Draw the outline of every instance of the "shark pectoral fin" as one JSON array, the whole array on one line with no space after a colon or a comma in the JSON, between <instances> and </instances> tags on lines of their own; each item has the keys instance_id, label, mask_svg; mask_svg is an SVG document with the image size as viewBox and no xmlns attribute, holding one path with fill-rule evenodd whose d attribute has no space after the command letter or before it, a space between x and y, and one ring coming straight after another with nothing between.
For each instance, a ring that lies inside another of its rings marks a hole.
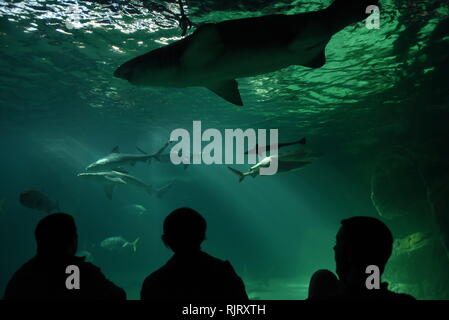
<instances>
[{"instance_id":1,"label":"shark pectoral fin","mask_svg":"<svg viewBox=\"0 0 449 320\"><path fill-rule=\"evenodd\" d=\"M106 179L114 183L126 184L126 182L122 179L118 177L115 177L105 176Z\"/></svg>"},{"instance_id":2,"label":"shark pectoral fin","mask_svg":"<svg viewBox=\"0 0 449 320\"><path fill-rule=\"evenodd\" d=\"M213 92L227 101L234 104L239 106L243 106L243 104L238 87L238 85L237 81L233 79L234 80L228 80L212 84L207 86L207 88Z\"/></svg>"},{"instance_id":3,"label":"shark pectoral fin","mask_svg":"<svg viewBox=\"0 0 449 320\"><path fill-rule=\"evenodd\" d=\"M119 168L115 168L113 169L114 171L126 174L128 174L130 173L126 170L122 168L118 167ZM120 180L124 182L121 178Z\"/></svg>"},{"instance_id":4,"label":"shark pectoral fin","mask_svg":"<svg viewBox=\"0 0 449 320\"><path fill-rule=\"evenodd\" d=\"M188 68L197 68L206 65L210 62L214 61L222 50L223 50L224 46L221 40L215 24L209 23L198 28L192 35L190 43L184 52L180 60L183 67Z\"/></svg>"},{"instance_id":5,"label":"shark pectoral fin","mask_svg":"<svg viewBox=\"0 0 449 320\"><path fill-rule=\"evenodd\" d=\"M319 52L317 56L312 60L307 63L301 64L302 65L306 67L313 68L319 68L325 65L326 61L326 59L324 49L323 50Z\"/></svg>"},{"instance_id":6,"label":"shark pectoral fin","mask_svg":"<svg viewBox=\"0 0 449 320\"><path fill-rule=\"evenodd\" d=\"M110 185L105 185L104 188L105 193L108 199L111 200L112 198L113 193L115 185L113 184L108 184Z\"/></svg>"}]
</instances>

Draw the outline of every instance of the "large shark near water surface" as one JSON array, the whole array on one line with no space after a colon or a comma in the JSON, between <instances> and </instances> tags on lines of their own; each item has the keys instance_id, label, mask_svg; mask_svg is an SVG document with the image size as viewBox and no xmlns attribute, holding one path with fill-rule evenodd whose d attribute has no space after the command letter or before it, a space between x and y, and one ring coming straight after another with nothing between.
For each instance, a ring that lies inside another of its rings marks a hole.
<instances>
[{"instance_id":1,"label":"large shark near water surface","mask_svg":"<svg viewBox=\"0 0 449 320\"><path fill-rule=\"evenodd\" d=\"M332 36L350 24L360 21L368 17L366 11L368 6L377 4L379 0L335 0L329 7L323 10L292 15L279 14L209 23L201 26L190 35L180 40L127 61L114 71L114 76L126 80L135 85L181 88L190 87L206 87L224 99L236 105L243 105L236 79L250 77L275 71L294 65L315 68L322 67L326 62L325 49Z\"/></svg>"}]
</instances>

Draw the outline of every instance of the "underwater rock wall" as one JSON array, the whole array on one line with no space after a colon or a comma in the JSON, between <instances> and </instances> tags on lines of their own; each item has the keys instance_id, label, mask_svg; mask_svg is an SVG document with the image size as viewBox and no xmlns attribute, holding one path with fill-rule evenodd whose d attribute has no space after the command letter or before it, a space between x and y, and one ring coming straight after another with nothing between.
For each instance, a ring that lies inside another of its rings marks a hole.
<instances>
[{"instance_id":1,"label":"underwater rock wall","mask_svg":"<svg viewBox=\"0 0 449 320\"><path fill-rule=\"evenodd\" d=\"M373 205L379 214L392 229L395 239L395 243L393 253L384 275L385 279L390 283L390 288L398 292L407 292L419 299L449 299L449 291L445 284L449 282L449 236L449 172L447 167L441 165L441 154L423 153L415 152L401 148L379 155L374 166L371 178L371 197Z\"/></svg>"}]
</instances>

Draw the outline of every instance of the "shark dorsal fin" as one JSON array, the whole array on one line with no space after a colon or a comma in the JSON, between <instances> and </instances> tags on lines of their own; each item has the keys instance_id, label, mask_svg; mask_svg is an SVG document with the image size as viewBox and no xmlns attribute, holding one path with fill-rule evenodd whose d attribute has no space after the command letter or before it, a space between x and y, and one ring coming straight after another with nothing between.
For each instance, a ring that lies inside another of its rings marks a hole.
<instances>
[{"instance_id":1,"label":"shark dorsal fin","mask_svg":"<svg viewBox=\"0 0 449 320\"><path fill-rule=\"evenodd\" d=\"M119 148L120 147L116 146L111 150L111 153L120 153Z\"/></svg>"},{"instance_id":2,"label":"shark dorsal fin","mask_svg":"<svg viewBox=\"0 0 449 320\"><path fill-rule=\"evenodd\" d=\"M305 145L306 143L306 139L304 136L299 142L299 144Z\"/></svg>"},{"instance_id":3,"label":"shark dorsal fin","mask_svg":"<svg viewBox=\"0 0 449 320\"><path fill-rule=\"evenodd\" d=\"M229 102L239 106L243 106L243 104L238 87L238 85L237 81L233 79L234 80L228 80L208 85L207 88L212 91L216 94L224 99Z\"/></svg>"},{"instance_id":4,"label":"shark dorsal fin","mask_svg":"<svg viewBox=\"0 0 449 320\"><path fill-rule=\"evenodd\" d=\"M126 184L126 182L122 179L120 177L110 176L105 176L105 178L115 184Z\"/></svg>"}]
</instances>

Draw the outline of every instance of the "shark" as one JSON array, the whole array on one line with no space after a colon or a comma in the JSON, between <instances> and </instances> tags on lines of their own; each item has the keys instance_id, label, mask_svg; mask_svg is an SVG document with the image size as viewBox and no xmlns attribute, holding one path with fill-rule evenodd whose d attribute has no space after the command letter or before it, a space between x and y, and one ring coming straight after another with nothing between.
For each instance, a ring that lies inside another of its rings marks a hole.
<instances>
[{"instance_id":1,"label":"shark","mask_svg":"<svg viewBox=\"0 0 449 320\"><path fill-rule=\"evenodd\" d=\"M278 162L278 168L277 172L286 172L302 168L306 166L316 159L322 157L323 154L312 150L306 143L306 138L303 138L297 142L281 144L275 146L285 149L273 155L266 156L246 172L242 172L231 167L227 167L230 171L239 177L239 182L243 181L245 177L250 176L255 177L260 175L260 168L269 167L275 158ZM269 150L273 149L274 145L269 145L263 149Z\"/></svg>"},{"instance_id":2,"label":"shark","mask_svg":"<svg viewBox=\"0 0 449 320\"><path fill-rule=\"evenodd\" d=\"M160 188L154 188L137 178L129 174L122 172L113 170L111 171L93 172L79 173L78 176L79 177L93 181L102 184L107 198L111 200L115 189L119 185L126 185L136 187L142 189L150 195L156 194L157 197L160 198L170 189L174 182L172 182Z\"/></svg>"},{"instance_id":3,"label":"shark","mask_svg":"<svg viewBox=\"0 0 449 320\"><path fill-rule=\"evenodd\" d=\"M246 176L252 176L253 178L260 175L260 168L264 166L269 166L272 159L271 157L266 157L256 165L250 168L250 170L246 172L242 172L232 167L228 167L228 169L239 177L239 182L243 181ZM278 162L278 168L277 172L285 172L301 168L311 163L312 162L306 161L298 161L296 162Z\"/></svg>"},{"instance_id":4,"label":"shark","mask_svg":"<svg viewBox=\"0 0 449 320\"><path fill-rule=\"evenodd\" d=\"M110 154L98 160L91 164L86 167L86 171L101 170L120 170L126 172L121 168L126 165L134 166L138 162L151 162L152 159L160 156L160 153L164 150L160 150L154 154L130 154L120 153L118 145L111 150Z\"/></svg>"},{"instance_id":5,"label":"shark","mask_svg":"<svg viewBox=\"0 0 449 320\"><path fill-rule=\"evenodd\" d=\"M378 4L378 0L335 0L330 6L322 10L289 15L277 14L223 21L218 23L206 23L197 28L193 33L182 39L134 58L120 65L114 72L115 77L126 80L133 85L179 88L192 87L205 87L227 101L235 105L242 106L243 104L236 79L256 76L276 71L294 65L314 69L322 67L326 63L325 48L334 35L349 25L363 20L368 17L367 6Z\"/></svg>"}]
</instances>

